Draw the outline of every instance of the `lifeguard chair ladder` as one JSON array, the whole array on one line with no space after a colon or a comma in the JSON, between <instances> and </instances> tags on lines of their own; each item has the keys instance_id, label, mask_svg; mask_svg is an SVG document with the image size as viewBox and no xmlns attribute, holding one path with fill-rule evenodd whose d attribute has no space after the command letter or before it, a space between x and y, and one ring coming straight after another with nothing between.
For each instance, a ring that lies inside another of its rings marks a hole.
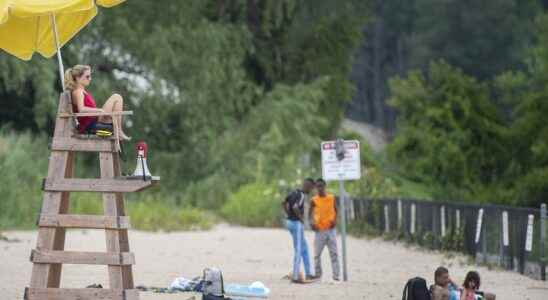
<instances>
[{"instance_id":1,"label":"lifeguard chair ladder","mask_svg":"<svg viewBox=\"0 0 548 300\"><path fill-rule=\"evenodd\" d=\"M136 192L152 186L159 181L159 177L155 177L137 180L130 180L121 176L119 157L119 141L116 130L118 125L113 117L114 136L106 138L83 136L76 133L73 119L79 116L120 115L132 115L131 111L112 113L72 113L70 93L65 92L61 94L52 143L47 176L43 183L43 201L37 224L39 228L38 232L36 248L32 250L30 259L33 264L30 286L25 289L24 300L84 300L91 299L128 300L139 299L138 291L134 287L132 267L135 262L134 254L130 250L128 237L129 219L125 212L123 197L123 193ZM108 265L109 288L60 288L62 264ZM86 252L64 251L66 228L81 228L104 229L106 234L106 252ZM79 215L69 214L70 192L102 192L104 215ZM75 152L99 152L100 178L89 179L73 178Z\"/></svg>"}]
</instances>

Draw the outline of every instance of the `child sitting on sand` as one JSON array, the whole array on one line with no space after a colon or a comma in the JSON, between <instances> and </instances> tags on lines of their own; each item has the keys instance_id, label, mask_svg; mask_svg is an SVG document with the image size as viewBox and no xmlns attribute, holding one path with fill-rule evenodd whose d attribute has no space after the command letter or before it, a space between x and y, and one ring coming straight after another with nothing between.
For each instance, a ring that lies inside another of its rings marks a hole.
<instances>
[{"instance_id":1,"label":"child sitting on sand","mask_svg":"<svg viewBox=\"0 0 548 300\"><path fill-rule=\"evenodd\" d=\"M480 285L480 277L478 272L474 271L469 271L471 272L468 272L465 278L463 285L463 290L460 297L460 300L479 300L484 298L480 295L476 295L476 291L479 289Z\"/></svg>"}]
</instances>

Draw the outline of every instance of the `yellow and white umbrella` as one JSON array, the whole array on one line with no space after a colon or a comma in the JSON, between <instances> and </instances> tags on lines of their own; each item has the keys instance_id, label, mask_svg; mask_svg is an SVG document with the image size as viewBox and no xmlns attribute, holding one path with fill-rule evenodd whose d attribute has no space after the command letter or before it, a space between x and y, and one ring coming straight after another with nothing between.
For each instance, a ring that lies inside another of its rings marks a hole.
<instances>
[{"instance_id":1,"label":"yellow and white umbrella","mask_svg":"<svg viewBox=\"0 0 548 300\"><path fill-rule=\"evenodd\" d=\"M9 53L23 60L30 60L33 54L37 52L48 58L57 53L62 86L64 71L60 48L72 38L97 15L97 5L105 7L112 7L126 0L8 0L0 0L0 48Z\"/></svg>"}]
</instances>

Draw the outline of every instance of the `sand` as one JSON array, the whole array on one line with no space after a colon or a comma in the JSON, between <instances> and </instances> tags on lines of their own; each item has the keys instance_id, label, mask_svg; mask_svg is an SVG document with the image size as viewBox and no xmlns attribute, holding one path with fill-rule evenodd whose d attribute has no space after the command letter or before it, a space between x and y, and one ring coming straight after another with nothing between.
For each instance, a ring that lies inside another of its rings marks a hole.
<instances>
[{"instance_id":1,"label":"sand","mask_svg":"<svg viewBox=\"0 0 548 300\"><path fill-rule=\"evenodd\" d=\"M514 272L489 269L468 264L468 259L460 256L449 257L445 254L423 250L379 239L366 239L348 238L348 282L334 283L330 278L331 270L327 250L323 254L324 278L319 282L306 285L296 285L283 278L291 269L292 251L289 233L282 229L258 229L220 225L211 231L159 233L130 231L130 244L136 257L134 269L135 285L166 287L177 276L191 278L200 275L205 267L214 266L222 269L226 283L248 284L254 281L261 281L272 290L269 299L401 299L402 289L408 278L421 275L431 284L434 269L441 264L447 266L454 280L460 283L468 270L478 270L482 277L482 289L496 293L498 299L517 299L548 300L548 282L534 280ZM0 241L0 299L22 299L24 287L29 283L32 265L29 261L30 251L35 247L36 231L9 231L2 233L9 238L20 240L16 242ZM79 288L96 282L108 287L106 266L95 266L66 265L63 270L62 287ZM91 230L73 230L68 233L66 249L74 251L105 251L104 231ZM177 299L200 299L200 295L191 293L169 294L157 294L143 291L140 298L144 300ZM310 250L312 250L313 233L307 231L307 238Z\"/></svg>"}]
</instances>

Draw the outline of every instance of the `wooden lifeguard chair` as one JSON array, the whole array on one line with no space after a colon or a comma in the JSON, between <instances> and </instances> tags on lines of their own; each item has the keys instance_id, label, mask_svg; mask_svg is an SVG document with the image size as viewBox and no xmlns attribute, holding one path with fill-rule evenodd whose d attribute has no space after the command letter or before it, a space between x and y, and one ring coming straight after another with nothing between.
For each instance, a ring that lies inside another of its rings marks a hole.
<instances>
[{"instance_id":1,"label":"wooden lifeguard chair","mask_svg":"<svg viewBox=\"0 0 548 300\"><path fill-rule=\"evenodd\" d=\"M119 141L116 130L119 125L113 116L120 115L132 115L131 111L112 113L73 113L69 91L61 94L52 143L47 176L43 183L43 203L37 223L39 228L36 247L32 250L30 259L33 264L30 286L25 289L24 300L80 300L95 299L134 300L139 299L138 291L134 287L132 267L135 262L134 254L130 250L128 237L129 219L125 212L123 197L123 193L140 191L153 185L159 181L159 177L150 177L132 180L121 176L119 157ZM109 288L102 289L94 288L60 288L62 264L108 265ZM66 228L81 228L104 229L106 234L106 252L86 252L64 251ZM69 214L69 197L71 192L102 192L104 215L79 215ZM78 134L74 124L75 118L81 116L99 116L108 115L113 117L114 137L104 138ZM75 152L98 152L100 163L100 178L87 179L81 178L73 178Z\"/></svg>"}]
</instances>

